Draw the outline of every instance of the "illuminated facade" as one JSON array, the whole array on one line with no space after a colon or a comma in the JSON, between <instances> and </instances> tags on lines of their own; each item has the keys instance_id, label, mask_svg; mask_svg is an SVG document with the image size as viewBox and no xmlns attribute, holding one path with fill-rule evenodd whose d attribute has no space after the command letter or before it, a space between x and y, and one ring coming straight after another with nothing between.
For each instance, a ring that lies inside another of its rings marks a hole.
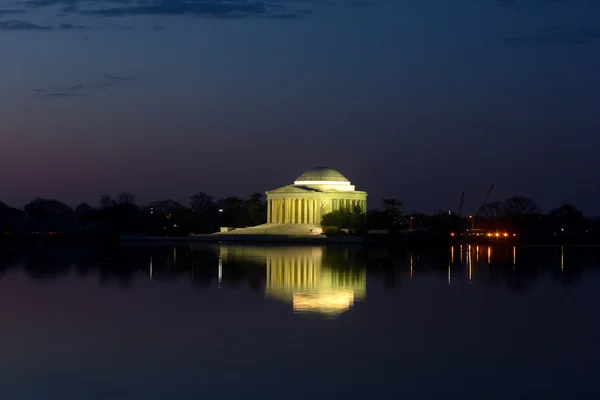
<instances>
[{"instance_id":1,"label":"illuminated facade","mask_svg":"<svg viewBox=\"0 0 600 400\"><path fill-rule=\"evenodd\" d=\"M318 167L304 172L293 184L266 192L267 198L267 224L320 224L322 216L327 213L343 208L353 209L357 206L366 213L367 205L367 193L362 191L356 191L354 185L338 171L330 168Z\"/></svg>"}]
</instances>

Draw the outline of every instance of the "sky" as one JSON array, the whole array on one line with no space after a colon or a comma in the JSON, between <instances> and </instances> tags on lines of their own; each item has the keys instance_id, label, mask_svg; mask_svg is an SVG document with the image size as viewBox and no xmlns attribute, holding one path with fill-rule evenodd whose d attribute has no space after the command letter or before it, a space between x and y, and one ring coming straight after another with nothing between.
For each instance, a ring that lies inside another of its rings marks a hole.
<instances>
[{"instance_id":1,"label":"sky","mask_svg":"<svg viewBox=\"0 0 600 400\"><path fill-rule=\"evenodd\" d=\"M216 196L246 196L290 184L308 168L326 166L338 169L360 189L369 192L369 207L376 207L384 197L404 200L406 211L456 210L463 191L466 211L478 209L490 185L495 185L489 201L500 201L517 194L531 197L545 211L571 202L588 214L600 215L600 187L596 172L600 170L600 22L600 2L593 0L229 0L24 0L0 0L0 200L19 208L36 196L59 199L73 205L83 201L96 205L100 195L129 191L145 202L170 198L187 204L189 196L200 191Z\"/></svg>"}]
</instances>

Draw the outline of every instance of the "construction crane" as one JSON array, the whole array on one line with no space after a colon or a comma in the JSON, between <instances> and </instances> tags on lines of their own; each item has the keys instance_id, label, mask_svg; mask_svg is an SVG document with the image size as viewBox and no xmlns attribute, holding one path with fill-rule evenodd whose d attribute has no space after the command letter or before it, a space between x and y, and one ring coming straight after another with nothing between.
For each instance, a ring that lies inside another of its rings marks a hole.
<instances>
[{"instance_id":1,"label":"construction crane","mask_svg":"<svg viewBox=\"0 0 600 400\"><path fill-rule=\"evenodd\" d=\"M476 214L477 215L481 212L488 201L492 191L494 187L494 185L492 184L489 189L486 195L483 200L483 201Z\"/></svg>"},{"instance_id":2,"label":"construction crane","mask_svg":"<svg viewBox=\"0 0 600 400\"><path fill-rule=\"evenodd\" d=\"M462 217L462 213L464 202L464 197L465 193L463 191L460 198L460 200L458 208L457 215L460 219Z\"/></svg>"},{"instance_id":3,"label":"construction crane","mask_svg":"<svg viewBox=\"0 0 600 400\"><path fill-rule=\"evenodd\" d=\"M489 189L480 206L475 214L468 217L470 218L472 224L471 229L475 229L475 218L480 215L480 213L483 209L484 207L487 203L494 187L493 183Z\"/></svg>"}]
</instances>

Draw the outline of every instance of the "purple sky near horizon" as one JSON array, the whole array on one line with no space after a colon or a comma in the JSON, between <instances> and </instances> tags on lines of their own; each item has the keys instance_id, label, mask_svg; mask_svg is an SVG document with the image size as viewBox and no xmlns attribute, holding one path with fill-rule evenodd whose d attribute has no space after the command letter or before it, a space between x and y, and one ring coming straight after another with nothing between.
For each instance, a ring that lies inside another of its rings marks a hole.
<instances>
[{"instance_id":1,"label":"purple sky near horizon","mask_svg":"<svg viewBox=\"0 0 600 400\"><path fill-rule=\"evenodd\" d=\"M0 0L0 200L19 208L35 196L60 199L72 205L84 201L96 205L101 194L132 191L142 202L170 198L187 204L189 196L202 190L216 197L243 196L292 183L305 170L318 165L337 168L362 190L368 191L372 208L387 196L404 200L407 212L457 208L461 192L465 191L465 209L477 209L491 183L495 186L491 201L522 194L533 198L545 212L568 201L589 214L600 215L599 159L600 105L600 3L590 0L555 1L547 0L427 0L416 2L377 0L372 2L267 0L240 7L243 1L225 2L154 0L144 7L139 0L127 3L118 0L90 3L77 0Z\"/></svg>"}]
</instances>

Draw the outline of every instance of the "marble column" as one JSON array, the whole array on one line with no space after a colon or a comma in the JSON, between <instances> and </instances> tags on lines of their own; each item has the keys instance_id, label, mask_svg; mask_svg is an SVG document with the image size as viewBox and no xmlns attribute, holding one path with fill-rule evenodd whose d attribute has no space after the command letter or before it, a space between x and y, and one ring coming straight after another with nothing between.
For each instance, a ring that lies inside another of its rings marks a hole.
<instances>
[{"instance_id":1,"label":"marble column","mask_svg":"<svg viewBox=\"0 0 600 400\"><path fill-rule=\"evenodd\" d=\"M271 223L276 223L276 203L277 205L276 200L271 200L271 212L270 217Z\"/></svg>"},{"instance_id":2,"label":"marble column","mask_svg":"<svg viewBox=\"0 0 600 400\"><path fill-rule=\"evenodd\" d=\"M272 208L271 206L272 200L268 200L267 205L267 223L271 223L271 212Z\"/></svg>"},{"instance_id":3,"label":"marble column","mask_svg":"<svg viewBox=\"0 0 600 400\"><path fill-rule=\"evenodd\" d=\"M284 201L283 199L279 199L279 215L278 219L280 224L283 223L284 219L284 210L285 212L284 205L285 207Z\"/></svg>"},{"instance_id":4,"label":"marble column","mask_svg":"<svg viewBox=\"0 0 600 400\"><path fill-rule=\"evenodd\" d=\"M298 201L299 201L298 199L294 199L294 212L293 223L298 223L298 210L299 212Z\"/></svg>"},{"instance_id":5,"label":"marble column","mask_svg":"<svg viewBox=\"0 0 600 400\"><path fill-rule=\"evenodd\" d=\"M282 221L282 203L281 199L278 199L277 202L277 217L276 221L280 224Z\"/></svg>"},{"instance_id":6,"label":"marble column","mask_svg":"<svg viewBox=\"0 0 600 400\"><path fill-rule=\"evenodd\" d=\"M283 203L281 199L278 199L277 202L278 202L277 213L277 221L280 225L282 223L283 213Z\"/></svg>"},{"instance_id":7,"label":"marble column","mask_svg":"<svg viewBox=\"0 0 600 400\"><path fill-rule=\"evenodd\" d=\"M297 199L292 199L292 218L291 223L297 223Z\"/></svg>"},{"instance_id":8,"label":"marble column","mask_svg":"<svg viewBox=\"0 0 600 400\"><path fill-rule=\"evenodd\" d=\"M308 223L308 203L307 199L304 199L303 202L303 223Z\"/></svg>"}]
</instances>

